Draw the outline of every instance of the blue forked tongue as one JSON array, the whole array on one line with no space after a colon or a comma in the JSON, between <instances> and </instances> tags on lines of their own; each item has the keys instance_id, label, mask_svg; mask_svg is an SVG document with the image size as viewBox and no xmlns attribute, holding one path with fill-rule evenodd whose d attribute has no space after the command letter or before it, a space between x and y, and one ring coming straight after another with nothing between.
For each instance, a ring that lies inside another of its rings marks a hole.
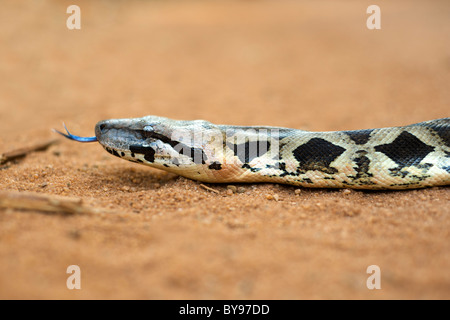
<instances>
[{"instance_id":1,"label":"blue forked tongue","mask_svg":"<svg viewBox=\"0 0 450 320\"><path fill-rule=\"evenodd\" d=\"M67 133L67 134L61 132L55 129L52 130L57 133L69 139L80 142L93 142L97 141L97 137L96 136L90 137L82 137L76 136L70 133L65 124L63 122L63 125Z\"/></svg>"}]
</instances>

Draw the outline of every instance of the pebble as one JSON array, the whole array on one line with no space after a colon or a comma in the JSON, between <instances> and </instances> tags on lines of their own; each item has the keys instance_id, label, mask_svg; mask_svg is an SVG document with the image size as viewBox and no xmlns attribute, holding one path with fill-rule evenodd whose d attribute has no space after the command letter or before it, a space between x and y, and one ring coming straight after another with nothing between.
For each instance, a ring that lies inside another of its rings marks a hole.
<instances>
[{"instance_id":1,"label":"pebble","mask_svg":"<svg viewBox=\"0 0 450 320\"><path fill-rule=\"evenodd\" d=\"M246 191L244 187L240 187L238 188L237 189L237 193L245 193L245 191Z\"/></svg>"},{"instance_id":2,"label":"pebble","mask_svg":"<svg viewBox=\"0 0 450 320\"><path fill-rule=\"evenodd\" d=\"M279 201L279 195L277 194L272 194L274 195L269 194L267 196L266 194L266 199L268 200L272 200Z\"/></svg>"},{"instance_id":3,"label":"pebble","mask_svg":"<svg viewBox=\"0 0 450 320\"><path fill-rule=\"evenodd\" d=\"M232 193L236 193L237 191L237 187L233 185L228 185L227 188L227 190L231 190Z\"/></svg>"},{"instance_id":4,"label":"pebble","mask_svg":"<svg viewBox=\"0 0 450 320\"><path fill-rule=\"evenodd\" d=\"M342 192L344 195L347 195L351 193L351 190L349 189L343 189Z\"/></svg>"},{"instance_id":5,"label":"pebble","mask_svg":"<svg viewBox=\"0 0 450 320\"><path fill-rule=\"evenodd\" d=\"M294 193L296 194L294 195L299 195L301 193L301 189L295 189Z\"/></svg>"}]
</instances>

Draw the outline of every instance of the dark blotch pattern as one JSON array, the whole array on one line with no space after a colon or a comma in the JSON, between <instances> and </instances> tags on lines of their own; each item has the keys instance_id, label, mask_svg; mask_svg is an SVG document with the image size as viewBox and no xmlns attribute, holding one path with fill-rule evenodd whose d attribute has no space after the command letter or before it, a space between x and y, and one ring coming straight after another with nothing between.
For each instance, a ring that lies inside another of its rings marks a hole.
<instances>
[{"instance_id":1,"label":"dark blotch pattern","mask_svg":"<svg viewBox=\"0 0 450 320\"><path fill-rule=\"evenodd\" d=\"M375 147L375 151L383 153L391 159L398 164L399 168L407 167L413 165L418 165L428 154L434 150L434 147L428 145L423 142L412 134L405 131L404 130L392 143L388 144L380 145Z\"/></svg>"},{"instance_id":2,"label":"dark blotch pattern","mask_svg":"<svg viewBox=\"0 0 450 320\"><path fill-rule=\"evenodd\" d=\"M149 162L153 163L155 159L155 150L151 147L145 147L138 145L131 145L130 148L129 148L132 153L142 154L144 155L144 159L148 161Z\"/></svg>"},{"instance_id":3,"label":"dark blotch pattern","mask_svg":"<svg viewBox=\"0 0 450 320\"><path fill-rule=\"evenodd\" d=\"M422 125L431 129L438 135L445 145L445 146L450 147L450 119L448 118L446 119L441 119L435 120L430 123L424 124L425 125L421 124L418 125Z\"/></svg>"},{"instance_id":4,"label":"dark blotch pattern","mask_svg":"<svg viewBox=\"0 0 450 320\"><path fill-rule=\"evenodd\" d=\"M112 150L112 154L117 157L121 157L117 151L113 149Z\"/></svg>"},{"instance_id":5,"label":"dark blotch pattern","mask_svg":"<svg viewBox=\"0 0 450 320\"><path fill-rule=\"evenodd\" d=\"M180 154L185 155L191 157L195 164L206 164L207 157L203 150L199 148L190 147L180 142L173 140L165 135L154 132L150 132L142 130L136 130L136 132L141 134L141 136L145 139L149 138L159 140L164 143L168 144L175 150Z\"/></svg>"},{"instance_id":6,"label":"dark blotch pattern","mask_svg":"<svg viewBox=\"0 0 450 320\"><path fill-rule=\"evenodd\" d=\"M111 149L107 147L105 147L105 149L108 153L113 154Z\"/></svg>"},{"instance_id":7,"label":"dark blotch pattern","mask_svg":"<svg viewBox=\"0 0 450 320\"><path fill-rule=\"evenodd\" d=\"M117 157L121 157L117 151L111 148L107 147L105 147L105 150L109 153Z\"/></svg>"},{"instance_id":8,"label":"dark blotch pattern","mask_svg":"<svg viewBox=\"0 0 450 320\"><path fill-rule=\"evenodd\" d=\"M354 144L361 145L366 144L370 138L370 136L373 131L373 129L368 129L366 130L346 131L345 133L356 143Z\"/></svg>"},{"instance_id":9,"label":"dark blotch pattern","mask_svg":"<svg viewBox=\"0 0 450 320\"><path fill-rule=\"evenodd\" d=\"M209 169L214 170L221 170L221 163L219 162L215 162L211 163L208 167Z\"/></svg>"},{"instance_id":10,"label":"dark blotch pattern","mask_svg":"<svg viewBox=\"0 0 450 320\"><path fill-rule=\"evenodd\" d=\"M370 159L364 155L367 153L364 151L360 151L356 152L361 156L354 158L354 161L357 166L355 169L357 173L356 177L354 178L359 179L371 177L374 175L370 173L369 174Z\"/></svg>"},{"instance_id":11,"label":"dark blotch pattern","mask_svg":"<svg viewBox=\"0 0 450 320\"><path fill-rule=\"evenodd\" d=\"M305 178L300 181L302 182L312 184L313 184L313 181L309 178Z\"/></svg>"},{"instance_id":12,"label":"dark blotch pattern","mask_svg":"<svg viewBox=\"0 0 450 320\"><path fill-rule=\"evenodd\" d=\"M447 127L433 127L432 129L435 131L442 140L447 147L450 147L450 129Z\"/></svg>"},{"instance_id":13,"label":"dark blotch pattern","mask_svg":"<svg viewBox=\"0 0 450 320\"><path fill-rule=\"evenodd\" d=\"M227 145L239 159L243 164L248 163L257 157L259 157L267 153L270 147L270 141L247 141L247 142L240 144L227 143Z\"/></svg>"},{"instance_id":14,"label":"dark blotch pattern","mask_svg":"<svg viewBox=\"0 0 450 320\"><path fill-rule=\"evenodd\" d=\"M320 138L313 138L306 143L296 148L293 152L294 157L300 164L299 168L301 171L316 170L327 173L332 174L336 173L337 169L329 166L332 162L345 151L345 149L330 142Z\"/></svg>"}]
</instances>

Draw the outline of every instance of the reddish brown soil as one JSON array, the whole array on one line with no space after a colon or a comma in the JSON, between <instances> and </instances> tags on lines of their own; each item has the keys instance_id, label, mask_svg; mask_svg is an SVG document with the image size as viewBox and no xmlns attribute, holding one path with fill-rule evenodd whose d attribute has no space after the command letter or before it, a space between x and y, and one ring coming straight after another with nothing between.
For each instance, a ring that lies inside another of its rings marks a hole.
<instances>
[{"instance_id":1,"label":"reddish brown soil","mask_svg":"<svg viewBox=\"0 0 450 320\"><path fill-rule=\"evenodd\" d=\"M82 13L82 29L70 31L66 27L68 1L33 1L25 3L4 0L0 12L0 153L55 137L50 128L61 128L64 120L75 134L92 136L95 123L101 119L145 116L151 114L180 119L204 119L220 124L281 126L313 130L343 130L402 125L449 116L450 96L449 1L378 1L382 15L382 30L366 29L366 9L372 2L348 1L303 2L299 1L77 1ZM294 187L268 184L237 185L246 192L227 195L227 185L209 185L221 194L204 190L198 183L110 156L97 144L79 144L61 139L61 143L44 152L38 152L0 169L0 190L19 190L83 198L85 203L102 211L96 215L68 215L0 209L0 298L76 299L80 298L195 299L305 299L328 298L373 299L450 298L450 191L448 187L392 192L377 192L303 189L296 195ZM66 267L75 264L81 267L81 290L66 289ZM381 290L368 290L366 284L368 265L381 267ZM266 199L277 194L280 201Z\"/></svg>"}]
</instances>

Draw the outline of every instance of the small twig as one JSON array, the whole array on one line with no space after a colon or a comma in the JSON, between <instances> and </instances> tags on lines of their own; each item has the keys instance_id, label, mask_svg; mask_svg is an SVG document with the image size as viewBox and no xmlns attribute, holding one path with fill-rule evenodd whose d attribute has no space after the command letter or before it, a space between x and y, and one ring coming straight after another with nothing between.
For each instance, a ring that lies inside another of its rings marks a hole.
<instances>
[{"instance_id":1,"label":"small twig","mask_svg":"<svg viewBox=\"0 0 450 320\"><path fill-rule=\"evenodd\" d=\"M203 184L199 184L199 186L209 191L213 192L217 194L219 194L221 193L217 190L209 187Z\"/></svg>"},{"instance_id":2,"label":"small twig","mask_svg":"<svg viewBox=\"0 0 450 320\"><path fill-rule=\"evenodd\" d=\"M26 156L30 153L37 151L43 151L47 149L49 147L57 142L59 140L54 139L46 142L36 144L32 146L28 147L21 148L14 150L6 152L0 155L0 164L3 164L9 161Z\"/></svg>"},{"instance_id":3,"label":"small twig","mask_svg":"<svg viewBox=\"0 0 450 320\"><path fill-rule=\"evenodd\" d=\"M7 191L0 191L0 207L7 208L20 209L35 210L47 212L60 212L72 214L89 214L96 213L94 209L83 206L81 198L75 198L59 196L29 192Z\"/></svg>"}]
</instances>

